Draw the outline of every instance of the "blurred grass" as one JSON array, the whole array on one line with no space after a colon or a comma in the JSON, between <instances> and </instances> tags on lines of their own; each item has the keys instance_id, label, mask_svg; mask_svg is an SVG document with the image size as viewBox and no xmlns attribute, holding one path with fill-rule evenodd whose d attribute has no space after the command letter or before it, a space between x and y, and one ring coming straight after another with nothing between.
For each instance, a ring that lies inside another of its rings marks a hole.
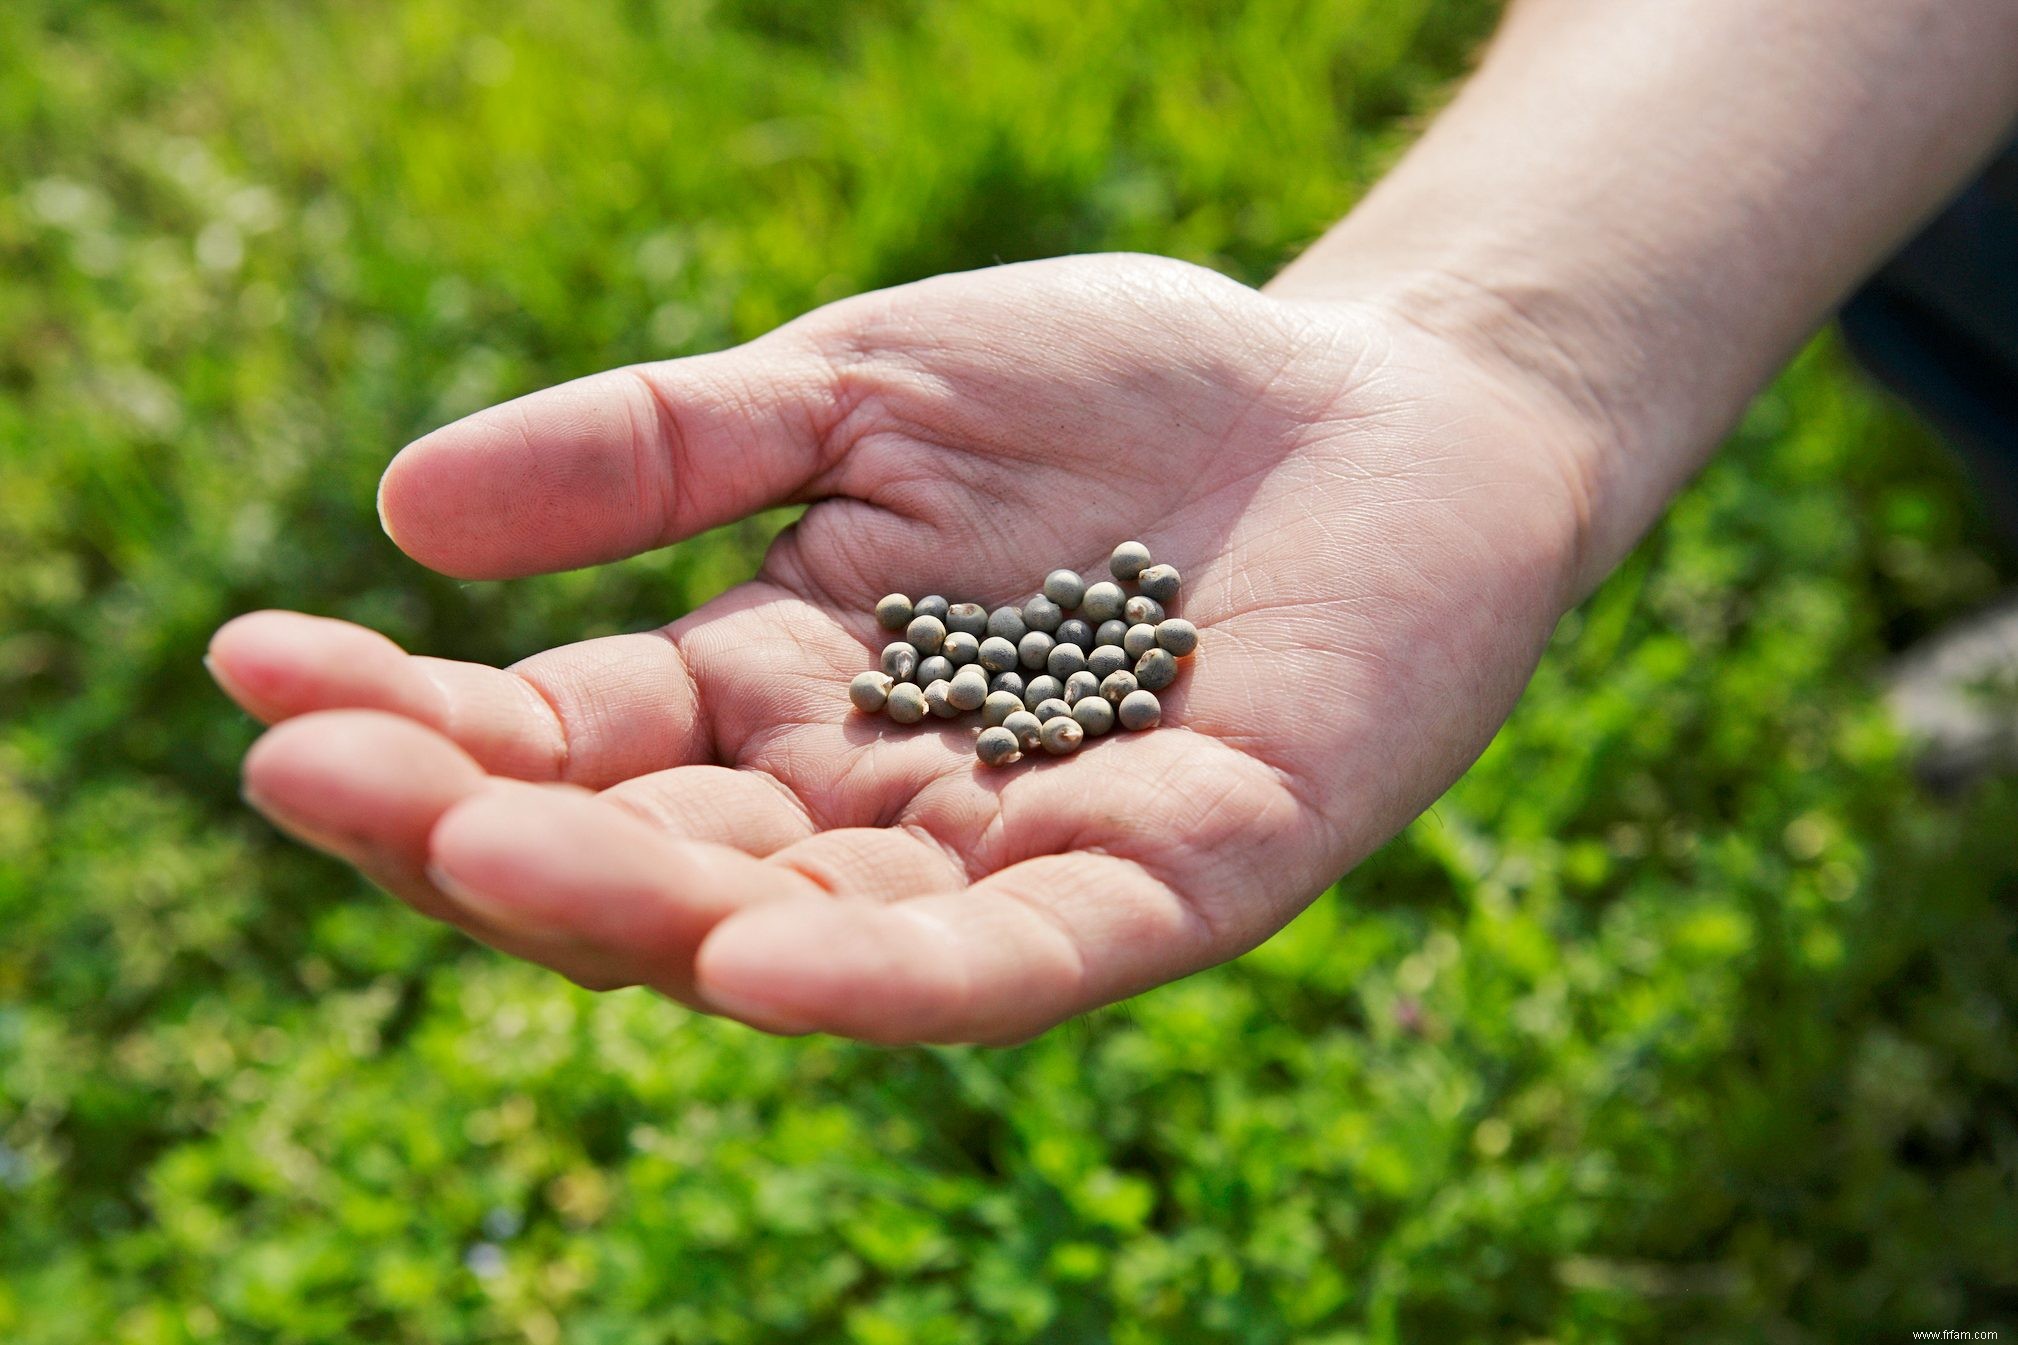
<instances>
[{"instance_id":1,"label":"blurred grass","mask_svg":"<svg viewBox=\"0 0 2018 1345\"><path fill-rule=\"evenodd\" d=\"M1258 282L1345 208L1391 158L1491 22L1484 3L704 3L688 0L335 3L11 0L0 18L0 762L0 1337L10 1341L992 1341L1849 1340L1945 1326L2018 1329L2018 860L2010 789L1937 808L1915 796L1871 686L1890 649L1992 594L2004 578L1952 469L1819 345L1757 405L1724 459L1564 632L1509 729L1440 806L1263 951L1010 1052L894 1051L764 1039L630 994L593 998L434 930L249 821L235 801L235 762L252 735L197 665L209 630L237 610L276 604L359 619L428 651L501 662L565 639L658 623L749 572L773 519L605 570L510 584L457 584L418 572L383 541L371 509L376 474L397 444L475 406L607 365L741 340L825 299L946 269L1096 247L1166 251Z\"/></svg>"}]
</instances>

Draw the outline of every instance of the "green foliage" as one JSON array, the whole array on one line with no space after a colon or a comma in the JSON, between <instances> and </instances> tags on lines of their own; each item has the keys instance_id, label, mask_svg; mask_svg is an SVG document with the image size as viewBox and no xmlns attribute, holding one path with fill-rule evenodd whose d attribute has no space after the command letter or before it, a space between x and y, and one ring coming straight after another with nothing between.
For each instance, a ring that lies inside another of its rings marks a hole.
<instances>
[{"instance_id":1,"label":"green foliage","mask_svg":"<svg viewBox=\"0 0 2018 1345\"><path fill-rule=\"evenodd\" d=\"M699 1342L1851 1340L1943 1326L2018 1328L2018 862L2010 791L1943 808L1916 796L1873 696L1888 649L1992 592L2000 578L1948 467L1820 348L1782 379L1656 537L1570 620L1512 724L1437 809L1257 954L1009 1051L894 1051L764 1038L630 993L595 998L438 931L265 831L236 806L235 765L253 730L212 691L197 662L210 629L236 611L277 604L360 619L428 651L498 661L581 636L656 624L749 572L774 518L603 571L508 584L452 584L402 561L374 526L372 485L391 449L449 416L598 367L740 340L828 298L953 267L1095 247L1167 251L1259 281L1377 176L1490 21L1479 0L878 4L632 0L374 4L10 1L0 18L0 642L0 1337L15 1342Z\"/></svg>"}]
</instances>

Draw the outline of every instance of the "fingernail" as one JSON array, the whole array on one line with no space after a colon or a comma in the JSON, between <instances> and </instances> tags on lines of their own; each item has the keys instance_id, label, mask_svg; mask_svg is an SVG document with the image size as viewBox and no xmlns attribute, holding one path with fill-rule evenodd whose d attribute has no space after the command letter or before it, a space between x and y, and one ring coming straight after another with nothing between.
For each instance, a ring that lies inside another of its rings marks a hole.
<instances>
[{"instance_id":1,"label":"fingernail","mask_svg":"<svg viewBox=\"0 0 2018 1345\"><path fill-rule=\"evenodd\" d=\"M699 989L704 1002L716 1011L760 1030L782 1036L800 1036L812 1033L816 1028L811 1024L771 1005L710 986L702 985Z\"/></svg>"},{"instance_id":2,"label":"fingernail","mask_svg":"<svg viewBox=\"0 0 2018 1345\"><path fill-rule=\"evenodd\" d=\"M425 869L426 878L446 898L472 915L497 928L526 938L551 942L562 940L564 936L532 917L521 908L502 902L456 878L437 865L429 864Z\"/></svg>"},{"instance_id":3,"label":"fingernail","mask_svg":"<svg viewBox=\"0 0 2018 1345\"><path fill-rule=\"evenodd\" d=\"M386 483L389 475L389 471L382 474L375 493L375 508L381 528L388 538L398 545L387 515L385 501Z\"/></svg>"}]
</instances>

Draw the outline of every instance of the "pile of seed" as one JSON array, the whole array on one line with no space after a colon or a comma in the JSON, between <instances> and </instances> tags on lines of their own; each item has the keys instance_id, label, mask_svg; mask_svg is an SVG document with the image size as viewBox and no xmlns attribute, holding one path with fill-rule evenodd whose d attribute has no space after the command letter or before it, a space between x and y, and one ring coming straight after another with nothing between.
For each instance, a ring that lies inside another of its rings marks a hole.
<instances>
[{"instance_id":1,"label":"pile of seed","mask_svg":"<svg viewBox=\"0 0 2018 1345\"><path fill-rule=\"evenodd\" d=\"M987 765L1006 765L1037 749L1061 757L1117 727L1141 731L1158 725L1162 711L1156 693L1173 684L1180 664L1197 646L1198 632L1191 622L1166 615L1182 584L1178 571L1168 564L1153 564L1147 546L1131 540L1115 548L1108 565L1114 580L1089 584L1071 569L1056 569L1046 577L1041 593L1025 604L988 610L979 604L891 594L878 601L875 614L883 629L904 634L882 650L880 669L857 674L848 691L853 706L865 714L885 713L898 724L917 724L929 714L948 720L979 710L985 725L976 740L976 756Z\"/></svg>"}]
</instances>

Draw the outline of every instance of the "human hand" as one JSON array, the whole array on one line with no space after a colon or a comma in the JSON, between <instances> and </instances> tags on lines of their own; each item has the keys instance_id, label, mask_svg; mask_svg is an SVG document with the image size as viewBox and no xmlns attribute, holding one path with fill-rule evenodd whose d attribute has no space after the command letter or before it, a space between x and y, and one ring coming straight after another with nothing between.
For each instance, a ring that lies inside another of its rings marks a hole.
<instances>
[{"instance_id":1,"label":"human hand","mask_svg":"<svg viewBox=\"0 0 2018 1345\"><path fill-rule=\"evenodd\" d=\"M661 630L566 645L504 670L409 655L362 627L290 613L252 613L219 630L209 660L223 688L271 728L246 758L246 797L286 831L346 860L418 909L595 988L637 984L774 1031L826 1030L878 1041L1017 1041L1080 1012L1227 959L1258 943L1433 800L1472 760L1511 707L1577 584L1589 419L1542 382L1372 304L1288 302L1177 261L1092 255L953 275L835 303L738 349L602 374L496 407L422 438L393 461L380 492L387 529L414 559L456 576L508 577L595 563L654 548L779 502L811 501L753 578ZM969 726L931 720L910 729L851 712L845 686L886 641L869 610L889 590L998 603L1026 596L1054 564L1100 574L1111 546L1136 536L1186 576L1177 608L1202 634L1154 732L1091 739L1078 755L993 771L976 765Z\"/></svg>"}]
</instances>

